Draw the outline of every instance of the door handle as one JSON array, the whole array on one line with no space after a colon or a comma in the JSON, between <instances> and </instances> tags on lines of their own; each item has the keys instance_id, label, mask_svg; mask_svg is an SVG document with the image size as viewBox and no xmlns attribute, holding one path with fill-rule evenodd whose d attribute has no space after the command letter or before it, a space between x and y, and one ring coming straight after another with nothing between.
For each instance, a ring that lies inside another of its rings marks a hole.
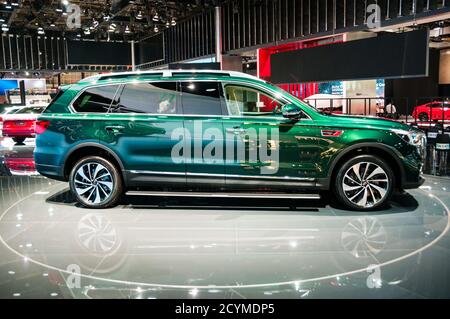
<instances>
[{"instance_id":1,"label":"door handle","mask_svg":"<svg viewBox=\"0 0 450 319\"><path fill-rule=\"evenodd\" d=\"M227 133L233 134L236 135L246 134L247 132L247 130L245 129L243 129L239 127L234 127L232 128L228 128L226 129Z\"/></svg>"},{"instance_id":2,"label":"door handle","mask_svg":"<svg viewBox=\"0 0 450 319\"><path fill-rule=\"evenodd\" d=\"M126 128L122 126L108 126L104 128L109 132L113 132L111 133L117 134L123 132L123 130Z\"/></svg>"}]
</instances>

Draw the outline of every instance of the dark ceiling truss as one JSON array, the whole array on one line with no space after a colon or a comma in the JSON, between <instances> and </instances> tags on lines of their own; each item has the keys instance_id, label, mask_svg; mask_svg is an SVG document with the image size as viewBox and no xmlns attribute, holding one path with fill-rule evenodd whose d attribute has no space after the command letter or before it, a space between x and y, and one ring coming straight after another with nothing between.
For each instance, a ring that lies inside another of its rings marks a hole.
<instances>
[{"instance_id":1,"label":"dark ceiling truss","mask_svg":"<svg viewBox=\"0 0 450 319\"><path fill-rule=\"evenodd\" d=\"M75 4L79 4L82 10L82 28L77 30L68 29L65 16L56 10L61 6L62 0L20 0L17 5L8 10L0 3L0 18L4 19L11 31L3 33L0 50L0 70L14 70L19 67L34 70L65 70L69 69L65 41L78 38L77 34L81 34L81 40L117 41L141 40L157 34L161 35L164 54L163 59L141 60L137 62L147 68L213 55L215 51L214 13L213 6L220 5L222 9L222 48L225 53L237 53L264 46L358 30L364 31L369 29L366 24L368 17L366 9L369 4L378 4L381 9L382 26L414 21L414 19L450 12L450 0L230 0L226 1L210 0L172 1L162 0L144 1L102 0L70 1ZM94 20L99 24L88 34L83 34L83 30L93 27ZM45 31L45 35L37 37L37 31L41 26ZM31 57L30 49L35 54L46 55L46 59L36 56ZM60 58L47 63L52 55ZM117 26L114 32L110 30L113 23ZM41 50L37 54L35 50L38 44ZM26 60L20 54L27 51ZM22 48L22 43L29 43L28 47ZM14 59L14 53L23 62ZM155 25L160 29L155 34ZM125 32L128 25L130 33ZM172 24L172 18L176 23Z\"/></svg>"},{"instance_id":2,"label":"dark ceiling truss","mask_svg":"<svg viewBox=\"0 0 450 319\"><path fill-rule=\"evenodd\" d=\"M370 4L377 4L381 10L381 24L384 26L411 21L418 18L441 13L450 12L450 0L444 0L229 0L222 7L222 28L223 40L222 47L225 52L232 52L270 44L282 43L296 39L305 39L325 35L360 30L368 30L367 23L369 15L366 10Z\"/></svg>"}]
</instances>

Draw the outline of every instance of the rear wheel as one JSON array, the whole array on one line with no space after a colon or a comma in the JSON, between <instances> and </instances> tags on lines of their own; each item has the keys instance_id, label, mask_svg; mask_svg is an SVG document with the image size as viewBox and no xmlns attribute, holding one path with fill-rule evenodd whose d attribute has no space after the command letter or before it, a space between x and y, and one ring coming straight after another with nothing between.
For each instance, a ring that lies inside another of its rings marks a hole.
<instances>
[{"instance_id":1,"label":"rear wheel","mask_svg":"<svg viewBox=\"0 0 450 319\"><path fill-rule=\"evenodd\" d=\"M419 121L424 122L425 122L429 121L429 117L427 113L420 113L418 117Z\"/></svg>"},{"instance_id":2,"label":"rear wheel","mask_svg":"<svg viewBox=\"0 0 450 319\"><path fill-rule=\"evenodd\" d=\"M338 200L347 207L356 210L365 211L383 207L387 202L391 196L394 188L394 176L390 167L384 160L372 155L362 155L353 159L342 165L339 169L335 183L335 192Z\"/></svg>"},{"instance_id":3,"label":"rear wheel","mask_svg":"<svg viewBox=\"0 0 450 319\"><path fill-rule=\"evenodd\" d=\"M91 156L81 159L72 169L69 179L70 187L72 192L77 199L79 203L88 208L98 209L111 207L117 204L122 194L123 189L123 185L119 170L110 162L100 157Z\"/></svg>"},{"instance_id":4,"label":"rear wheel","mask_svg":"<svg viewBox=\"0 0 450 319\"><path fill-rule=\"evenodd\" d=\"M20 137L17 137L13 138L13 140L14 142L19 144L24 142L26 139L27 138Z\"/></svg>"}]
</instances>

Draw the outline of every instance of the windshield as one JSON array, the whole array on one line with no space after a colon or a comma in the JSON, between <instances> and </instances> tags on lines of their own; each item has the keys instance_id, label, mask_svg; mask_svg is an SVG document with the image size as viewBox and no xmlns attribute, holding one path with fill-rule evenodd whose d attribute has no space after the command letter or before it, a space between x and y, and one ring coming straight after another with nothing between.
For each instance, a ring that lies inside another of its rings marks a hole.
<instances>
[{"instance_id":1,"label":"windshield","mask_svg":"<svg viewBox=\"0 0 450 319\"><path fill-rule=\"evenodd\" d=\"M297 97L298 96L293 95L288 92L287 92L291 97L301 104L307 107L311 110L315 112L323 113L322 112L322 111L315 108L310 104L306 101Z\"/></svg>"},{"instance_id":2,"label":"windshield","mask_svg":"<svg viewBox=\"0 0 450 319\"><path fill-rule=\"evenodd\" d=\"M289 92L284 90L272 83L268 81L264 81L269 84L278 92L282 94L287 94L294 100L300 104L306 107L312 111L318 113L321 111L315 108L307 102L290 93ZM280 110L275 110L275 112L278 111Z\"/></svg>"}]
</instances>

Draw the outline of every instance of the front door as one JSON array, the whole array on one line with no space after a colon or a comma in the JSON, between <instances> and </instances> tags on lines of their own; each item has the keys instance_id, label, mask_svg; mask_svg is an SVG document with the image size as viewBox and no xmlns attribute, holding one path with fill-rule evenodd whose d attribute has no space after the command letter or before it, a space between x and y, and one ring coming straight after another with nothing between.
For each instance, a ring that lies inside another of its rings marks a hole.
<instances>
[{"instance_id":1,"label":"front door","mask_svg":"<svg viewBox=\"0 0 450 319\"><path fill-rule=\"evenodd\" d=\"M261 187L270 186L290 187L295 186L311 186L315 179L316 171L317 147L316 130L311 119L305 115L302 119L295 121L284 118L281 113L282 108L288 102L268 91L245 84L231 83L223 83L223 89L227 111L229 116L224 118L224 132L226 139L226 184L230 186L244 185Z\"/></svg>"}]
</instances>

